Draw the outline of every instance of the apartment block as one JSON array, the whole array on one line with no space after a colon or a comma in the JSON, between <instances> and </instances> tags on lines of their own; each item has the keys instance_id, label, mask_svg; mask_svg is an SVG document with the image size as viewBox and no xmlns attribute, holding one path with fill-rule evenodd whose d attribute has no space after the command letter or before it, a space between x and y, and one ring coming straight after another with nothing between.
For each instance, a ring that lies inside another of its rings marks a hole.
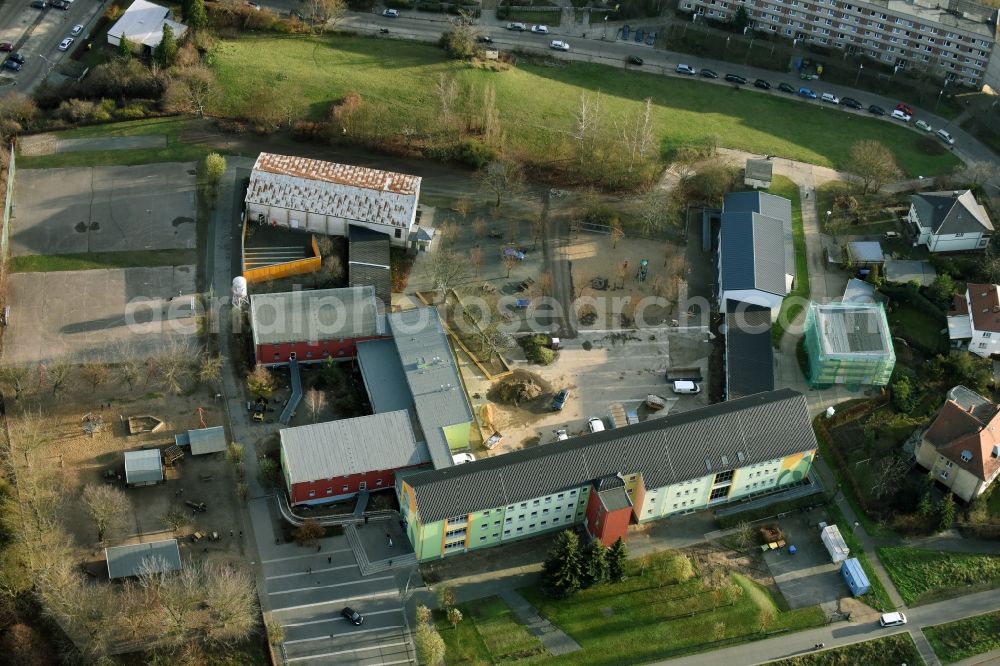
<instances>
[{"instance_id":1,"label":"apartment block","mask_svg":"<svg viewBox=\"0 0 1000 666\"><path fill-rule=\"evenodd\" d=\"M983 86L996 40L998 13L996 9L964 0L949 0L942 2L895 0L871 1L859 0L694 0L680 0L679 9L719 21L730 21L741 6L746 8L752 30L807 44L816 44L871 58L895 67L913 69L928 69L947 80L979 89Z\"/></svg>"}]
</instances>

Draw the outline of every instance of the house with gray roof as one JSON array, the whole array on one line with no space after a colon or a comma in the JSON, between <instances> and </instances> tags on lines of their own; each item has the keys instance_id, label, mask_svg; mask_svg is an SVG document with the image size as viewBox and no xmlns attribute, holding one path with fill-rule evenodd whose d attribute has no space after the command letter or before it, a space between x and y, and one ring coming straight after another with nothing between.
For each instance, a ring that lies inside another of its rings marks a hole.
<instances>
[{"instance_id":1,"label":"house with gray roof","mask_svg":"<svg viewBox=\"0 0 1000 666\"><path fill-rule=\"evenodd\" d=\"M755 189L766 189L770 188L773 176L773 162L768 159L747 159L745 167L744 184Z\"/></svg>"},{"instance_id":2,"label":"house with gray roof","mask_svg":"<svg viewBox=\"0 0 1000 666\"><path fill-rule=\"evenodd\" d=\"M583 523L592 535L602 529L595 519L625 510L631 524L651 521L791 487L807 478L817 447L805 396L789 388L715 404L707 407L454 466L398 476L396 488L408 535L418 559L422 561L497 545ZM616 491L614 477L622 479L623 492Z\"/></svg>"},{"instance_id":3,"label":"house with gray roof","mask_svg":"<svg viewBox=\"0 0 1000 666\"><path fill-rule=\"evenodd\" d=\"M126 485L131 486L148 486L163 482L164 478L161 451L155 448L135 451L128 451L123 454L125 466Z\"/></svg>"},{"instance_id":4,"label":"house with gray roof","mask_svg":"<svg viewBox=\"0 0 1000 666\"><path fill-rule=\"evenodd\" d=\"M348 279L350 287L370 286L374 288L377 301L383 312L391 308L390 238L388 234L351 224L348 237Z\"/></svg>"},{"instance_id":5,"label":"house with gray roof","mask_svg":"<svg viewBox=\"0 0 1000 666\"><path fill-rule=\"evenodd\" d=\"M190 448L192 455L201 455L224 452L229 448L223 425L214 427L189 430L184 433L175 434L175 444L182 448Z\"/></svg>"},{"instance_id":6,"label":"house with gray roof","mask_svg":"<svg viewBox=\"0 0 1000 666\"><path fill-rule=\"evenodd\" d=\"M168 539L159 541L118 546L105 548L105 552L109 578L112 580L152 573L161 573L179 571L182 567L177 539Z\"/></svg>"},{"instance_id":7,"label":"house with gray roof","mask_svg":"<svg viewBox=\"0 0 1000 666\"><path fill-rule=\"evenodd\" d=\"M951 252L977 250L985 250L994 229L985 208L977 202L971 190L920 193L911 196L911 206L906 219L913 229L917 244L925 245L930 252Z\"/></svg>"},{"instance_id":8,"label":"house with gray roof","mask_svg":"<svg viewBox=\"0 0 1000 666\"><path fill-rule=\"evenodd\" d=\"M724 366L726 382L725 397L729 400L774 390L774 353L771 331L771 311L766 307L727 300L726 305Z\"/></svg>"},{"instance_id":9,"label":"house with gray roof","mask_svg":"<svg viewBox=\"0 0 1000 666\"><path fill-rule=\"evenodd\" d=\"M795 265L794 249L792 241L791 204L789 200L762 192L738 192L725 195L721 218L718 257L718 278L720 309L724 311L726 301L737 301L765 307L771 310L772 318L776 317L783 299L793 288Z\"/></svg>"}]
</instances>

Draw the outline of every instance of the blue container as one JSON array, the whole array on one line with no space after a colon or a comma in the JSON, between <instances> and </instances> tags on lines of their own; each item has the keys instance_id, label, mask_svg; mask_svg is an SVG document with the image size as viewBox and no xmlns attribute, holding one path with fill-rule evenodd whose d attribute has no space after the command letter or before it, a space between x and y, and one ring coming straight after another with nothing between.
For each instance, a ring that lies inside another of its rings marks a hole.
<instances>
[{"instance_id":1,"label":"blue container","mask_svg":"<svg viewBox=\"0 0 1000 666\"><path fill-rule=\"evenodd\" d=\"M854 597L858 597L870 591L871 585L866 575L857 558L849 558L843 562L840 570L841 575L851 591Z\"/></svg>"}]
</instances>

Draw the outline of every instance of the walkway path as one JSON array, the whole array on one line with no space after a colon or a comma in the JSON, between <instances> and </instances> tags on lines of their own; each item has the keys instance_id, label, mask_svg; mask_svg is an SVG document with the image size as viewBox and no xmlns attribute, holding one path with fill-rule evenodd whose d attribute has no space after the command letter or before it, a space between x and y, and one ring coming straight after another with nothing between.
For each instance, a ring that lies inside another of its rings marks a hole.
<instances>
[{"instance_id":1,"label":"walkway path","mask_svg":"<svg viewBox=\"0 0 1000 666\"><path fill-rule=\"evenodd\" d=\"M508 605L530 632L539 638L549 653L556 656L581 650L582 648L573 638L544 618L539 615L538 610L513 589L507 588L500 592L500 596Z\"/></svg>"}]
</instances>

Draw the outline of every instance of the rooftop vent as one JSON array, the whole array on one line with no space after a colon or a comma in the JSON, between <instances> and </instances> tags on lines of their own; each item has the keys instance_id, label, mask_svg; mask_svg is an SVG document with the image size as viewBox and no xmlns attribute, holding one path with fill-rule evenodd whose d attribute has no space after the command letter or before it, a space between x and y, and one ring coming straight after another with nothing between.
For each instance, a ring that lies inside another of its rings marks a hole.
<instances>
[{"instance_id":1,"label":"rooftop vent","mask_svg":"<svg viewBox=\"0 0 1000 666\"><path fill-rule=\"evenodd\" d=\"M972 452L968 450L963 450L961 454L961 458L963 462L970 462L973 456Z\"/></svg>"},{"instance_id":2,"label":"rooftop vent","mask_svg":"<svg viewBox=\"0 0 1000 666\"><path fill-rule=\"evenodd\" d=\"M707 470L710 471L712 470L712 466L711 462L709 458L705 458L705 462Z\"/></svg>"},{"instance_id":3,"label":"rooftop vent","mask_svg":"<svg viewBox=\"0 0 1000 666\"><path fill-rule=\"evenodd\" d=\"M745 462L746 458L745 454L741 451L736 454L740 463L741 463Z\"/></svg>"},{"instance_id":4,"label":"rooftop vent","mask_svg":"<svg viewBox=\"0 0 1000 666\"><path fill-rule=\"evenodd\" d=\"M992 449L991 456L994 458L1000 458L1000 445L994 445Z\"/></svg>"}]
</instances>

